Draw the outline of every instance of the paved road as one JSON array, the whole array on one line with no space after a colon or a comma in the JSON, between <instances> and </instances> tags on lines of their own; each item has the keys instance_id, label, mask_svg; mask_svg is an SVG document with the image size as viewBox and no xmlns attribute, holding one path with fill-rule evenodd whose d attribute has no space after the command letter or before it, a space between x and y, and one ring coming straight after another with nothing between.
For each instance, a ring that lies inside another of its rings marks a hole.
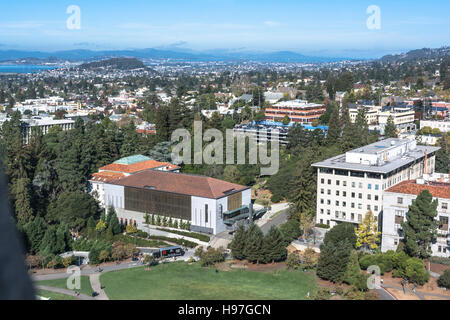
<instances>
[{"instance_id":1,"label":"paved road","mask_svg":"<svg viewBox=\"0 0 450 320\"><path fill-rule=\"evenodd\" d=\"M379 289L377 289L377 293L378 292L380 296L380 300L390 300L388 301L396 300L390 293L383 288Z\"/></svg>"},{"instance_id":2,"label":"paved road","mask_svg":"<svg viewBox=\"0 0 450 320\"><path fill-rule=\"evenodd\" d=\"M99 277L100 277L100 274L98 273L94 274L91 274L89 277L92 289L93 289L93 291L98 293L98 296L95 297L96 300L109 300L104 290L102 289Z\"/></svg>"},{"instance_id":3,"label":"paved road","mask_svg":"<svg viewBox=\"0 0 450 320\"><path fill-rule=\"evenodd\" d=\"M266 223L261 226L261 230L262 230L264 234L268 233L268 232L272 226L278 226L286 222L288 218L288 209L286 209L284 210L274 218L273 219L269 219Z\"/></svg>"},{"instance_id":4,"label":"paved road","mask_svg":"<svg viewBox=\"0 0 450 320\"><path fill-rule=\"evenodd\" d=\"M71 296L75 296L74 292L70 290L66 289L58 288L47 286L37 285L35 288L48 291L59 293ZM92 297L84 294L79 293L81 294L75 297L79 299L82 300L94 300L96 299Z\"/></svg>"}]
</instances>

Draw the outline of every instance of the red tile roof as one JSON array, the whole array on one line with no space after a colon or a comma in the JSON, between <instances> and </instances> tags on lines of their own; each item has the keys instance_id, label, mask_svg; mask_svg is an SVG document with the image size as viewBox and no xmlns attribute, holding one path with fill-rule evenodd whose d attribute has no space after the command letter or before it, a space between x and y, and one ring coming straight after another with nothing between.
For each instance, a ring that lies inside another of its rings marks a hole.
<instances>
[{"instance_id":1,"label":"red tile roof","mask_svg":"<svg viewBox=\"0 0 450 320\"><path fill-rule=\"evenodd\" d=\"M160 171L145 171L111 182L111 184L137 188L153 188L156 190L168 192L195 196L214 199L217 199L227 195L227 194L245 190L251 188L208 177L202 176Z\"/></svg>"},{"instance_id":2,"label":"red tile roof","mask_svg":"<svg viewBox=\"0 0 450 320\"><path fill-rule=\"evenodd\" d=\"M441 183L421 184L417 184L415 180L408 180L410 181L405 181L398 184L386 190L388 192L401 193L419 195L422 191L427 190L431 193L433 197L438 198L443 198L450 199L450 183Z\"/></svg>"},{"instance_id":3,"label":"red tile roof","mask_svg":"<svg viewBox=\"0 0 450 320\"><path fill-rule=\"evenodd\" d=\"M104 171L109 171L127 173L131 174L142 171L147 170L155 169L166 166L168 170L174 170L179 169L179 167L170 163L156 161L154 160L145 161L136 163L130 165L113 163L100 168L99 170Z\"/></svg>"},{"instance_id":4,"label":"red tile roof","mask_svg":"<svg viewBox=\"0 0 450 320\"><path fill-rule=\"evenodd\" d=\"M92 176L91 180L93 181L108 182L123 178L124 176L125 178L125 174L116 172L106 171L101 171L103 172L94 173Z\"/></svg>"}]
</instances>

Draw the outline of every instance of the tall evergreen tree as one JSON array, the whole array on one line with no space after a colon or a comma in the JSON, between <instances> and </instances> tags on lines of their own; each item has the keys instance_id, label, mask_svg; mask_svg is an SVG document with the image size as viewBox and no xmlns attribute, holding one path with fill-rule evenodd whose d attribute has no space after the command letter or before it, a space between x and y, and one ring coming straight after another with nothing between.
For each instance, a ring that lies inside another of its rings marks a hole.
<instances>
[{"instance_id":1,"label":"tall evergreen tree","mask_svg":"<svg viewBox=\"0 0 450 320\"><path fill-rule=\"evenodd\" d=\"M263 252L262 248L263 240L263 233L259 227L253 222L249 227L247 231L247 241L244 250L244 254L248 261L255 263L260 263L263 259Z\"/></svg>"},{"instance_id":2,"label":"tall evergreen tree","mask_svg":"<svg viewBox=\"0 0 450 320\"><path fill-rule=\"evenodd\" d=\"M406 253L412 257L416 257L424 259L430 257L432 253L431 248L431 244L435 242L437 237L437 233L438 221L436 221L438 201L434 200L431 194L428 190L424 190L419 195L412 203L409 207L407 218L402 224L405 248Z\"/></svg>"},{"instance_id":3,"label":"tall evergreen tree","mask_svg":"<svg viewBox=\"0 0 450 320\"><path fill-rule=\"evenodd\" d=\"M237 229L235 233L234 237L231 243L230 244L231 253L233 257L239 260L243 260L245 259L245 255L244 251L246 243L247 235L244 225L240 225Z\"/></svg>"},{"instance_id":4,"label":"tall evergreen tree","mask_svg":"<svg viewBox=\"0 0 450 320\"><path fill-rule=\"evenodd\" d=\"M398 137L397 133L397 129L395 125L392 115L388 117L385 129L384 135L388 138L396 138Z\"/></svg>"},{"instance_id":5,"label":"tall evergreen tree","mask_svg":"<svg viewBox=\"0 0 450 320\"><path fill-rule=\"evenodd\" d=\"M331 109L330 119L326 140L328 145L332 145L336 143L338 140L340 136L341 132L341 128L339 124L339 114L337 106L334 104L330 107Z\"/></svg>"},{"instance_id":6,"label":"tall evergreen tree","mask_svg":"<svg viewBox=\"0 0 450 320\"><path fill-rule=\"evenodd\" d=\"M287 256L287 252L286 248L284 244L284 240L282 235L278 228L274 226L272 226L268 233L264 236L262 250L263 254L263 258L262 262L276 262L285 260Z\"/></svg>"}]
</instances>

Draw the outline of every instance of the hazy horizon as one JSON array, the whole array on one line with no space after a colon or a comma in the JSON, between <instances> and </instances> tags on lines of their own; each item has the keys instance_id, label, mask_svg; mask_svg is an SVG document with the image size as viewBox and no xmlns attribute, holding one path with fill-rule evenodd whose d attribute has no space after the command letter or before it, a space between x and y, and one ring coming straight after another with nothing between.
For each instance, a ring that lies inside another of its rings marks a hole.
<instances>
[{"instance_id":1,"label":"hazy horizon","mask_svg":"<svg viewBox=\"0 0 450 320\"><path fill-rule=\"evenodd\" d=\"M4 13L0 26L0 50L16 50L49 52L78 49L98 50L115 50L151 48L173 50L193 50L198 52L225 51L265 52L290 51L310 56L356 58L378 58L387 54L394 54L425 47L438 48L450 44L449 22L450 2L442 0L418 1L407 0L391 1L333 1L327 0L316 3L289 0L271 1L266 0L230 1L197 0L188 2L180 0L166 1L94 1L78 0L73 2L44 0L40 2L25 0L20 3L4 2L0 4L0 11ZM380 11L380 28L369 28L367 22L373 14L366 10L374 4ZM74 12L66 10L72 5L79 7L79 29L68 29L67 22Z\"/></svg>"}]
</instances>

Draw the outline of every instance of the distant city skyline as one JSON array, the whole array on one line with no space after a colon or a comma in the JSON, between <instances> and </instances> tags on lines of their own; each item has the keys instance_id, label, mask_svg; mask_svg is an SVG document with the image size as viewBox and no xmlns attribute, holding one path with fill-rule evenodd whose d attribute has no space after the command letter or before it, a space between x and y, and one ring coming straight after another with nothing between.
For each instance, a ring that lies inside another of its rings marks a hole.
<instances>
[{"instance_id":1,"label":"distant city skyline","mask_svg":"<svg viewBox=\"0 0 450 320\"><path fill-rule=\"evenodd\" d=\"M0 50L11 49L49 51L80 49L100 50L150 48L205 51L219 50L232 51L291 51L313 56L374 58L391 53L398 53L413 49L428 47L434 48L450 45L450 20L448 16L450 3L444 0L416 1L332 1L328 0L317 3L289 0L270 1L266 0L230 1L199 0L195 1L170 0L92 1L83 0L67 1L38 1L25 0L20 2L0 2L2 17L0 24ZM371 14L366 11L371 4L379 7L381 14L381 29L369 29L366 23ZM80 8L80 29L69 29L66 22L72 14L66 12L71 4Z\"/></svg>"}]
</instances>

